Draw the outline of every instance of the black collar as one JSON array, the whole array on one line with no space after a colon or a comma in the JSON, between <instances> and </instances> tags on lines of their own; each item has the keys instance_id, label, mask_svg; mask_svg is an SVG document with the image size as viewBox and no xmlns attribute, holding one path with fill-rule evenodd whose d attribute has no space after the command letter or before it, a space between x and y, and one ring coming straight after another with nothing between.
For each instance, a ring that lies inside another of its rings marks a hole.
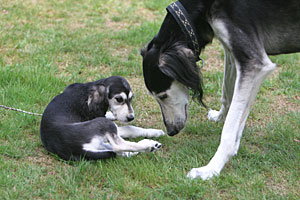
<instances>
[{"instance_id":1,"label":"black collar","mask_svg":"<svg viewBox=\"0 0 300 200\"><path fill-rule=\"evenodd\" d=\"M173 16L179 25L182 31L185 35L187 41L189 45L192 49L195 55L196 61L202 60L203 63L203 60L199 57L200 55L200 49L198 41L197 34L196 30L193 25L186 10L183 6L179 1L177 1L171 4L166 8L169 13Z\"/></svg>"}]
</instances>

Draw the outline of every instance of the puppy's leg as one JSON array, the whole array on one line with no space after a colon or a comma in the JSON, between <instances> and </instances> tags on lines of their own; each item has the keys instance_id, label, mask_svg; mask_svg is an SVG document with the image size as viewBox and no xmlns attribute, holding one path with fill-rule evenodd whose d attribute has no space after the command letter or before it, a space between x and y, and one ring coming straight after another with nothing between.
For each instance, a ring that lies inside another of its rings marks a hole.
<instances>
[{"instance_id":1,"label":"puppy's leg","mask_svg":"<svg viewBox=\"0 0 300 200\"><path fill-rule=\"evenodd\" d=\"M234 88L236 77L236 70L233 57L231 53L224 47L225 58L224 59L224 74L222 92L221 102L222 104L221 108L219 111L213 110L209 110L208 115L208 119L217 122L225 119L229 109L232 99Z\"/></svg>"},{"instance_id":2,"label":"puppy's leg","mask_svg":"<svg viewBox=\"0 0 300 200\"><path fill-rule=\"evenodd\" d=\"M136 143L137 142L133 142L127 141L121 138L118 134L112 133L106 133L106 137L112 146L114 152L152 152L157 150L160 149L162 145L159 142L147 139L142 140Z\"/></svg>"},{"instance_id":3,"label":"puppy's leg","mask_svg":"<svg viewBox=\"0 0 300 200\"><path fill-rule=\"evenodd\" d=\"M152 137L159 137L165 135L165 134L162 130L154 129L146 129L138 127L132 126L125 126L121 127L118 127L118 134L123 138L128 138L145 137L149 138Z\"/></svg>"},{"instance_id":4,"label":"puppy's leg","mask_svg":"<svg viewBox=\"0 0 300 200\"><path fill-rule=\"evenodd\" d=\"M138 154L138 152L114 152L112 145L108 143L101 137L97 137L96 135L90 142L90 143L83 144L83 150L86 157L90 159L96 158L101 157L99 158L104 158L106 154L109 155L115 153L116 153L116 155L124 157L130 157ZM112 157L111 155L110 157Z\"/></svg>"},{"instance_id":5,"label":"puppy's leg","mask_svg":"<svg viewBox=\"0 0 300 200\"><path fill-rule=\"evenodd\" d=\"M123 157L131 157L136 155L140 152L117 152L117 155Z\"/></svg>"},{"instance_id":6,"label":"puppy's leg","mask_svg":"<svg viewBox=\"0 0 300 200\"><path fill-rule=\"evenodd\" d=\"M237 153L239 146L243 130L248 116L250 111L250 107L254 101L260 85L265 78L270 73L275 69L276 65L271 62L265 53L260 60L253 60L246 63L252 63L251 67L246 65L242 68L236 62L237 68L237 78L233 97L231 105L228 114L226 118L221 137L221 141L216 153L211 160L208 165L200 168L195 168L190 171L187 176L190 178L200 177L204 180L208 179L220 173L223 167L229 159Z\"/></svg>"}]
</instances>

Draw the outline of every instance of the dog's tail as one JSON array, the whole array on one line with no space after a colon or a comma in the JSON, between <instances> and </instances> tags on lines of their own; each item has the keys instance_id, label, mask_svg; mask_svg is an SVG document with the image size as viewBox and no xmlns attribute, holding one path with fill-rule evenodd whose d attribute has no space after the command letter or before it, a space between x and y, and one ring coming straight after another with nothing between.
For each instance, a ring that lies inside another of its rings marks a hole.
<instances>
[{"instance_id":1,"label":"dog's tail","mask_svg":"<svg viewBox=\"0 0 300 200\"><path fill-rule=\"evenodd\" d=\"M83 150L83 154L85 159L90 160L94 160L105 159L112 158L116 156L116 153L112 151L107 151L105 150L97 152L89 151L87 151Z\"/></svg>"}]
</instances>

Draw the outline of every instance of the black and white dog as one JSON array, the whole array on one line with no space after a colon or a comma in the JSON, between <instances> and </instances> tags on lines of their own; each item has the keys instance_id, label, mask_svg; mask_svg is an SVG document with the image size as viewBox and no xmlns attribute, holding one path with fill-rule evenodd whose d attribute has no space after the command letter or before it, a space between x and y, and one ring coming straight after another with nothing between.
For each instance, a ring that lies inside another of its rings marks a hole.
<instances>
[{"instance_id":1,"label":"black and white dog","mask_svg":"<svg viewBox=\"0 0 300 200\"><path fill-rule=\"evenodd\" d=\"M219 111L212 110L208 111L208 119L215 121L225 120L220 143L216 153L206 166L192 169L187 176L191 178L199 177L205 180L219 174L226 163L231 157L237 154L245 123L262 81L266 79L267 75L275 70L276 66L267 55L300 52L300 0L180 0L181 4L185 9L194 27L200 51L216 37L224 47L225 53L225 67L221 101L222 105ZM194 47L187 42L187 38L175 17L169 12L166 16L158 34L152 40L141 52L143 59L143 69L145 85L160 105L164 121L168 134L172 136L178 133L185 126L190 90L193 91L194 96L202 103L202 79L196 64L198 55L194 51ZM175 12L181 14L177 6Z\"/></svg>"},{"instance_id":2,"label":"black and white dog","mask_svg":"<svg viewBox=\"0 0 300 200\"><path fill-rule=\"evenodd\" d=\"M125 141L123 138L144 137L158 137L164 135L164 131L153 129L146 129L130 126L117 127L113 120L117 120L123 122L128 122L134 120L134 112L131 103L133 96L129 83L124 78L117 76L113 76L108 78L83 84L79 83L71 84L60 94L53 99L46 108L43 114L40 129L40 134L43 145L48 151L53 153L66 160L78 160L82 158L93 160L108 158L112 157L116 155L129 156L134 155L138 152L150 152L158 150L162 145L158 142L146 139L136 142ZM107 113L108 109L112 112Z\"/></svg>"}]
</instances>

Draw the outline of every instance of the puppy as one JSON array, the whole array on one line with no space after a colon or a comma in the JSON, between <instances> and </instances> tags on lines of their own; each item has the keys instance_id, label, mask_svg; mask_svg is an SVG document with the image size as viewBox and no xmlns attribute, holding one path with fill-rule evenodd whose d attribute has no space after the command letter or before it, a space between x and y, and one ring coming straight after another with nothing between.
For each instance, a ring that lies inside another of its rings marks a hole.
<instances>
[{"instance_id":1,"label":"puppy","mask_svg":"<svg viewBox=\"0 0 300 200\"><path fill-rule=\"evenodd\" d=\"M158 137L164 135L164 131L153 129L147 129L131 126L118 127L111 119L123 122L128 122L134 120L134 111L131 104L133 96L129 83L124 78L117 76L113 76L108 78L88 83L77 83L69 85L64 91L53 99L46 108L43 114L40 127L40 134L43 145L48 151L53 153L65 160L78 160L83 158L89 160L103 159L113 157L117 155L128 156L134 155L138 152L152 152L160 149L162 145L158 142L152 140L146 139L136 142L125 141L123 138L128 137ZM108 110L112 111L107 113L108 118L104 117Z\"/></svg>"}]
</instances>

